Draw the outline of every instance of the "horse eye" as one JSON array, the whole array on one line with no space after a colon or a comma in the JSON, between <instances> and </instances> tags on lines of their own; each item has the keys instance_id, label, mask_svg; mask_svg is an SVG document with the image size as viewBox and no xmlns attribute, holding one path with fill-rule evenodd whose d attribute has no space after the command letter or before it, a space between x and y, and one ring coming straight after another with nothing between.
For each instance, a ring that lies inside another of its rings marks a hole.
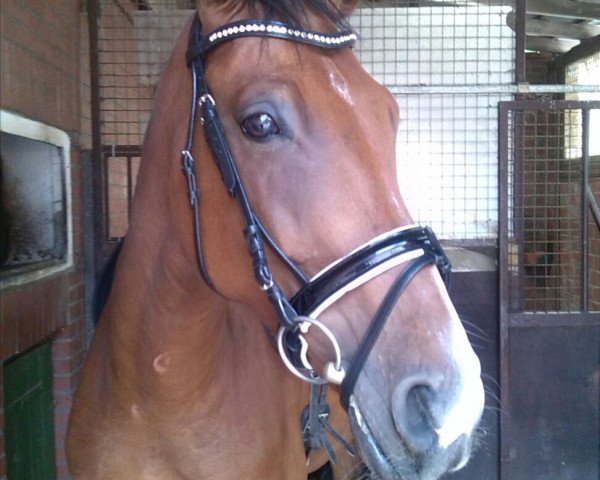
<instances>
[{"instance_id":1,"label":"horse eye","mask_svg":"<svg viewBox=\"0 0 600 480\"><path fill-rule=\"evenodd\" d=\"M254 139L263 140L272 135L276 135L280 133L280 128L271 115L263 112L263 113L252 114L242 120L241 125L243 131L246 136Z\"/></svg>"}]
</instances>

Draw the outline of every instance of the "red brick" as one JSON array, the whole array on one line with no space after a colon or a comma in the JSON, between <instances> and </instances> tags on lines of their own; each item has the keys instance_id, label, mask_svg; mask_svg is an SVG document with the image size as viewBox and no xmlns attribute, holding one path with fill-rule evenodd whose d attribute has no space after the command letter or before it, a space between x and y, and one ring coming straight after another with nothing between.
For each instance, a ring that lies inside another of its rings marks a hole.
<instances>
[{"instance_id":1,"label":"red brick","mask_svg":"<svg viewBox=\"0 0 600 480\"><path fill-rule=\"evenodd\" d=\"M66 279L63 274L50 278L30 283L24 288L18 288L2 292L1 310L3 343L2 359L24 350L42 341L58 329L66 320L66 304L67 290ZM5 336L12 343L5 345ZM18 340L14 343L15 335Z\"/></svg>"},{"instance_id":2,"label":"red brick","mask_svg":"<svg viewBox=\"0 0 600 480\"><path fill-rule=\"evenodd\" d=\"M56 337L53 343L53 355L58 358L62 358L73 355L74 352L78 352L84 349L85 332L75 324L75 335L71 336L66 336L64 330Z\"/></svg>"},{"instance_id":3,"label":"red brick","mask_svg":"<svg viewBox=\"0 0 600 480\"><path fill-rule=\"evenodd\" d=\"M70 411L59 411L55 410L54 418L56 426L57 425L64 426L68 424L68 422Z\"/></svg>"},{"instance_id":4,"label":"red brick","mask_svg":"<svg viewBox=\"0 0 600 480\"><path fill-rule=\"evenodd\" d=\"M89 101L89 93L80 82L80 70L84 72L86 85L90 84L86 53L87 41L85 29L81 29L80 0L37 0L29 2L18 0L0 0L1 59L0 80L2 87L0 106L68 131L75 140L80 136L80 130L85 124L89 135L89 105L86 111L88 121L84 122L82 116L82 102ZM70 479L65 462L63 443L71 395L78 379L84 353L85 329L83 318L83 298L85 294L81 269L77 263L74 271L2 293L0 331L0 359L4 359L44 339L64 325L53 347L55 375L54 384L56 405L57 471L59 480ZM76 261L80 262L83 242L82 226L83 204L82 173L80 151L75 147L71 153L71 162L75 239L77 251ZM0 434L0 479L6 480L6 462L4 452L4 439ZM67 312L70 312L70 324L66 324ZM0 414L2 406L0 393Z\"/></svg>"},{"instance_id":5,"label":"red brick","mask_svg":"<svg viewBox=\"0 0 600 480\"><path fill-rule=\"evenodd\" d=\"M83 318L79 318L75 322L69 323L62 327L59 333L59 338L67 339L76 337L81 334L85 327L84 323Z\"/></svg>"},{"instance_id":6,"label":"red brick","mask_svg":"<svg viewBox=\"0 0 600 480\"><path fill-rule=\"evenodd\" d=\"M84 284L79 283L71 286L69 286L69 290L68 297L69 302L79 300L84 298L85 291L85 287Z\"/></svg>"},{"instance_id":7,"label":"red brick","mask_svg":"<svg viewBox=\"0 0 600 480\"><path fill-rule=\"evenodd\" d=\"M68 274L69 287L73 287L73 286L81 284L83 281L83 276L81 271L79 270L74 270Z\"/></svg>"},{"instance_id":8,"label":"red brick","mask_svg":"<svg viewBox=\"0 0 600 480\"><path fill-rule=\"evenodd\" d=\"M70 323L83 317L84 313L84 303L81 299L77 301L70 304L68 309L69 319L69 323Z\"/></svg>"},{"instance_id":9,"label":"red brick","mask_svg":"<svg viewBox=\"0 0 600 480\"><path fill-rule=\"evenodd\" d=\"M72 477L70 476L66 462L62 464L58 464L58 460L57 458L56 470L57 480L71 480Z\"/></svg>"},{"instance_id":10,"label":"red brick","mask_svg":"<svg viewBox=\"0 0 600 480\"><path fill-rule=\"evenodd\" d=\"M53 382L53 388L55 392L71 394L74 390L76 383L76 375L64 375L58 374L54 375Z\"/></svg>"},{"instance_id":11,"label":"red brick","mask_svg":"<svg viewBox=\"0 0 600 480\"><path fill-rule=\"evenodd\" d=\"M74 371L78 369L80 365L80 360L81 360L79 356L72 356L74 357L55 360L53 362L54 370L56 374L69 374Z\"/></svg>"},{"instance_id":12,"label":"red brick","mask_svg":"<svg viewBox=\"0 0 600 480\"><path fill-rule=\"evenodd\" d=\"M58 408L63 408L70 409L72 405L73 399L71 395L63 393L55 393L54 396L55 407Z\"/></svg>"}]
</instances>

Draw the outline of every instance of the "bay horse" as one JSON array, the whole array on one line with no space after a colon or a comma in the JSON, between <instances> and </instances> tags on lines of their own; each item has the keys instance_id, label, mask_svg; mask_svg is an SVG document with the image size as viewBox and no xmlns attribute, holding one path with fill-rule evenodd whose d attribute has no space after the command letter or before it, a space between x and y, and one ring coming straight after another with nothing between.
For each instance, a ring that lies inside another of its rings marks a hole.
<instances>
[{"instance_id":1,"label":"bay horse","mask_svg":"<svg viewBox=\"0 0 600 480\"><path fill-rule=\"evenodd\" d=\"M205 0L186 25L159 84L153 114L147 130L128 235L118 259L113 284L86 361L72 410L67 441L68 463L75 479L303 479L332 459L343 479L351 453L360 458L377 479L432 480L465 465L484 403L480 367L443 284L451 265L430 229L414 225L398 190L394 144L399 115L394 97L362 68L351 47L357 36L346 27L346 19L356 6L354 1L304 0Z\"/></svg>"}]
</instances>

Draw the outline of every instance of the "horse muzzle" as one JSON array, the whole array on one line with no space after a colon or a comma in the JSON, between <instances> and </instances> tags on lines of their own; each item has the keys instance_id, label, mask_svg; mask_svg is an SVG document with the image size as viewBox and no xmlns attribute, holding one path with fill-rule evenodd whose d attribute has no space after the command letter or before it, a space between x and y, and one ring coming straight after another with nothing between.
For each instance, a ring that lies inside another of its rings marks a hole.
<instances>
[{"instance_id":1,"label":"horse muzzle","mask_svg":"<svg viewBox=\"0 0 600 480\"><path fill-rule=\"evenodd\" d=\"M473 434L482 412L484 398L481 380L477 376L467 379L454 389L426 384L428 380L414 376L405 379L393 390L390 403L386 408L370 395L364 395L366 388L359 388L350 399L348 412L354 437L362 458L369 469L383 480L435 480L444 474L462 468L470 458Z\"/></svg>"}]
</instances>

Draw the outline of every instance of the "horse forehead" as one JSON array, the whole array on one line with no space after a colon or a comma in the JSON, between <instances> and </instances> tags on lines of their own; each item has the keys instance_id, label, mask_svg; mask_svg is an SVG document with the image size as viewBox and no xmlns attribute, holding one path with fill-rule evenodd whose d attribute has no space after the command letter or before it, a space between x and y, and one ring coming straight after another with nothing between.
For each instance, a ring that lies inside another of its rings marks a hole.
<instances>
[{"instance_id":1,"label":"horse forehead","mask_svg":"<svg viewBox=\"0 0 600 480\"><path fill-rule=\"evenodd\" d=\"M352 78L356 79L356 77L351 77L349 78L343 74L338 65L330 59L327 59L326 65L327 69L327 76L329 84L332 90L345 102L353 109L355 106L355 100L351 92L350 82Z\"/></svg>"},{"instance_id":2,"label":"horse forehead","mask_svg":"<svg viewBox=\"0 0 600 480\"><path fill-rule=\"evenodd\" d=\"M299 82L306 83L314 82L322 84L325 78L337 88L341 88L345 90L360 69L360 65L355 55L348 49L333 51L327 51L311 45L306 45L282 39L256 38L237 39L222 48L223 61L217 60L222 70L230 72L240 72L253 73L262 72L266 74L275 72L282 77L296 78Z\"/></svg>"},{"instance_id":3,"label":"horse forehead","mask_svg":"<svg viewBox=\"0 0 600 480\"><path fill-rule=\"evenodd\" d=\"M250 56L240 52L235 53L240 62L246 62L242 67L245 73L239 75L239 78L253 78L256 83L260 83L262 77L270 80L277 79L289 85L294 85L302 98L302 102L314 114L320 112L337 122L352 122L358 109L363 114L375 111L380 102L373 103L378 91L377 85L370 76L366 76L354 53L348 49L330 52L312 46L300 45L285 40L276 42L280 45L270 46L268 52L259 57L258 51Z\"/></svg>"}]
</instances>

